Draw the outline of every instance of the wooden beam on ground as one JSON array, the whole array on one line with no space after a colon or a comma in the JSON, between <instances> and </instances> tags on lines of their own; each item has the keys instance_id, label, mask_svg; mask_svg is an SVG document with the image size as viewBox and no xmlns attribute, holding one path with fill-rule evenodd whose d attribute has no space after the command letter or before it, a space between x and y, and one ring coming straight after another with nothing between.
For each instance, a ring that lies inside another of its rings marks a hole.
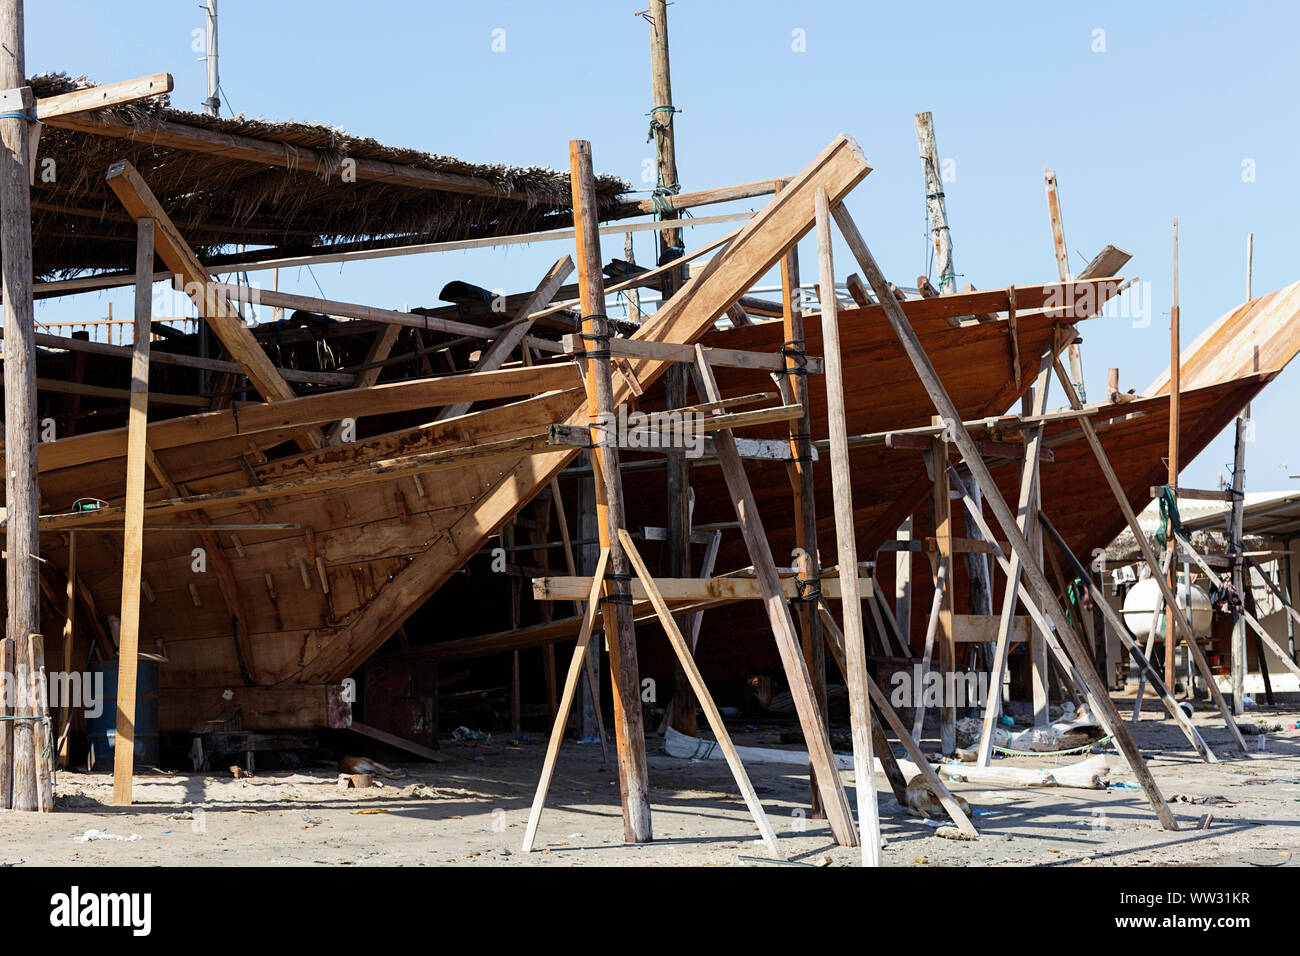
<instances>
[{"instance_id":1,"label":"wooden beam on ground","mask_svg":"<svg viewBox=\"0 0 1300 956\"><path fill-rule=\"evenodd\" d=\"M719 459L750 559L753 564L808 750L833 836L841 846L855 846L858 842L847 797L836 769L825 720L815 698L811 679L805 666L790 610L785 600L769 543L763 528L758 506L729 431L717 435ZM696 385L702 398L716 401L722 397L703 349L697 346Z\"/></svg>"},{"instance_id":2,"label":"wooden beam on ground","mask_svg":"<svg viewBox=\"0 0 1300 956\"><path fill-rule=\"evenodd\" d=\"M1011 547L1020 553L1030 588L1043 596L1047 612L1067 653L1080 665L1078 670L1092 697L1104 709L1098 716L1115 736L1117 746L1128 762L1163 827L1169 830L1178 830L1178 825L1128 730L1116 711L1105 686L1087 664L1088 656L1075 637L1066 615L1054 598L1049 601L1050 587L1011 511L979 454L969 434L961 424L960 413L945 390L921 344L847 210L841 205L836 205L834 214L843 235L884 309L886 315L940 415L947 420L968 467L986 494L985 501L989 504Z\"/></svg>"},{"instance_id":3,"label":"wooden beam on ground","mask_svg":"<svg viewBox=\"0 0 1300 956\"><path fill-rule=\"evenodd\" d=\"M154 261L156 224L152 218L140 217L137 224L136 268L139 278L135 291L132 376L131 385L132 395L129 412L126 484L126 509L122 564L116 730L114 747L113 804L121 806L131 805L132 799L139 635L141 567L143 558L144 478L146 466L146 440L150 331L152 315L152 283L150 278Z\"/></svg>"},{"instance_id":4,"label":"wooden beam on ground","mask_svg":"<svg viewBox=\"0 0 1300 956\"><path fill-rule=\"evenodd\" d=\"M293 391L279 374L247 327L238 309L213 288L213 280L174 225L142 177L128 161L122 160L109 167L106 180L128 213L136 219L148 218L155 221L155 246L158 257L181 278L186 293L235 361L239 363L260 395L269 402L295 398ZM324 437L314 430L301 436L298 444L305 449L320 448ZM146 279L152 284L152 262Z\"/></svg>"},{"instance_id":5,"label":"wooden beam on ground","mask_svg":"<svg viewBox=\"0 0 1300 956\"><path fill-rule=\"evenodd\" d=\"M873 722L867 686L868 678L861 602L856 571L858 562L853 508L845 401L845 388L834 281L829 203L825 189L817 190L815 207L823 342L826 355L826 390L831 456L832 495L839 566L849 571L842 579L846 677L848 683L859 829L863 866L880 866L881 844L873 759Z\"/></svg>"},{"instance_id":6,"label":"wooden beam on ground","mask_svg":"<svg viewBox=\"0 0 1300 956\"><path fill-rule=\"evenodd\" d=\"M452 759L436 750L362 722L353 720L347 725L346 729L391 747L411 754L432 762L445 762Z\"/></svg>"}]
</instances>

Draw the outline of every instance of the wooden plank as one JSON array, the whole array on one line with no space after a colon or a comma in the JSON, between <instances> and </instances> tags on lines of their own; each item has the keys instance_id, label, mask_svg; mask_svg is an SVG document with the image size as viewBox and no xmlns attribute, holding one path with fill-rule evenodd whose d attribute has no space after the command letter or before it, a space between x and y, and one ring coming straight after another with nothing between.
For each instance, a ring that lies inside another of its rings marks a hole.
<instances>
[{"instance_id":1,"label":"wooden plank","mask_svg":"<svg viewBox=\"0 0 1300 956\"><path fill-rule=\"evenodd\" d=\"M968 614L954 614L953 619L953 638L956 643L992 643L998 641L1003 629L1000 616ZM1007 629L1007 643L1024 643L1030 641L1031 623L1029 617L1013 616ZM1000 691L1001 684L995 685L990 678L990 696L994 693L995 686Z\"/></svg>"},{"instance_id":2,"label":"wooden plank","mask_svg":"<svg viewBox=\"0 0 1300 956\"><path fill-rule=\"evenodd\" d=\"M824 189L817 190L815 206L823 342L826 355L826 389L831 458L832 496L839 566L849 571L841 580L843 588L842 616L844 621L846 678L848 683L859 831L863 866L878 867L881 862L881 841L874 773L872 712L866 687L868 680L861 599L855 570L858 566L844 391L844 373L839 334L828 199Z\"/></svg>"},{"instance_id":3,"label":"wooden plank","mask_svg":"<svg viewBox=\"0 0 1300 956\"><path fill-rule=\"evenodd\" d=\"M537 789L531 807L522 847L523 853L531 852L545 801L581 673L585 663L589 663L587 650L600 608L600 597L604 585L610 550L602 547L591 582L586 609L581 616L582 623L566 677L545 755Z\"/></svg>"},{"instance_id":4,"label":"wooden plank","mask_svg":"<svg viewBox=\"0 0 1300 956\"><path fill-rule=\"evenodd\" d=\"M762 600L764 595L758 576L730 576L656 579L656 587L668 601L715 601ZM584 576L540 577L533 579L533 598L539 601L571 601L585 596L591 580ZM843 600L842 578L828 569L822 573L822 596L832 600ZM797 576L790 575L780 578L781 594L790 601L799 595ZM860 574L856 579L856 591L862 599L873 594L874 581L868 574ZM646 600L650 596L635 582L630 583L630 592L635 600Z\"/></svg>"},{"instance_id":5,"label":"wooden plank","mask_svg":"<svg viewBox=\"0 0 1300 956\"><path fill-rule=\"evenodd\" d=\"M235 408L148 423L148 445L156 452L191 444L291 428L305 427L352 417L392 414L445 404L463 398L478 400L500 399L575 388L581 384L581 374L570 362L400 381ZM122 428L84 434L39 445L38 461L41 472L124 456L128 429Z\"/></svg>"},{"instance_id":6,"label":"wooden plank","mask_svg":"<svg viewBox=\"0 0 1300 956\"><path fill-rule=\"evenodd\" d=\"M155 250L156 223L152 218L142 217L137 222L136 267L139 278L135 291L132 376L128 431L125 520L122 566L116 730L114 749L113 804L122 806L131 805L132 798L139 634L140 589L144 539L143 531L146 454L147 401L152 294L151 275Z\"/></svg>"},{"instance_id":7,"label":"wooden plank","mask_svg":"<svg viewBox=\"0 0 1300 956\"><path fill-rule=\"evenodd\" d=\"M684 638L655 582L626 529L620 528L619 535L631 563L645 589L703 711L764 841L774 858L784 859L779 842L736 751L724 721L696 665ZM869 774L874 781L874 771Z\"/></svg>"},{"instance_id":8,"label":"wooden plank","mask_svg":"<svg viewBox=\"0 0 1300 956\"><path fill-rule=\"evenodd\" d=\"M135 219L149 218L155 221L155 245L157 254L169 268L181 277L186 293L235 361L239 363L260 395L268 401L278 401L295 397L293 391L279 374L245 324L237 308L213 288L213 279L201 264L136 169L126 160L111 165L105 178L128 213ZM298 442L302 448L320 448L324 438L316 431L303 436ZM152 283L152 262L144 279Z\"/></svg>"},{"instance_id":9,"label":"wooden plank","mask_svg":"<svg viewBox=\"0 0 1300 956\"><path fill-rule=\"evenodd\" d=\"M955 604L952 584L955 573L950 487L947 468L948 444L942 437L935 437L930 455L930 464L933 474L932 513L938 547L937 558L939 565L947 569L948 586L936 591L938 597L935 638L938 655L938 667L942 690L939 710L940 720L940 753L947 755L956 751L956 715L955 694L949 691L954 686L949 676L955 674L956 658L952 624Z\"/></svg>"},{"instance_id":10,"label":"wooden plank","mask_svg":"<svg viewBox=\"0 0 1300 956\"><path fill-rule=\"evenodd\" d=\"M101 109L171 92L174 86L171 74L164 72L122 81L99 85L38 99L36 103L36 120L47 123L59 117Z\"/></svg>"},{"instance_id":11,"label":"wooden plank","mask_svg":"<svg viewBox=\"0 0 1300 956\"><path fill-rule=\"evenodd\" d=\"M986 493L985 501L989 504L1011 547L1020 553L1030 588L1043 597L1047 613L1056 629L1058 638L1072 659L1082 662L1089 658L1073 633L1067 617L1053 596L1049 601L1050 587L1011 511L979 454L969 434L961 424L961 415L946 392L917 337L847 210L840 205L835 207L834 214L847 243L884 308L886 315L940 415L947 420L968 467ZM1162 826L1168 830L1178 830L1178 825L1128 730L1116 711L1106 688L1095 673L1084 665L1078 670L1092 697L1104 709L1097 715L1115 736L1116 742L1141 785Z\"/></svg>"},{"instance_id":12,"label":"wooden plank","mask_svg":"<svg viewBox=\"0 0 1300 956\"><path fill-rule=\"evenodd\" d=\"M768 179L743 184L679 193L657 199L633 200L623 202L604 216L605 220L651 214L658 215L663 207L673 212L684 209L769 195L776 192L780 179Z\"/></svg>"},{"instance_id":13,"label":"wooden plank","mask_svg":"<svg viewBox=\"0 0 1300 956\"><path fill-rule=\"evenodd\" d=\"M610 347L613 354L631 357L645 358L663 362L694 363L694 346L687 344L665 342L645 341L633 338L617 338L611 340ZM784 371L788 368L788 359L779 353L765 353L715 347L704 347L710 362L713 366ZM823 374L824 360L815 356L806 358L804 366L810 374ZM565 353L578 355L581 349L581 341L575 336L564 336Z\"/></svg>"},{"instance_id":14,"label":"wooden plank","mask_svg":"<svg viewBox=\"0 0 1300 956\"><path fill-rule=\"evenodd\" d=\"M353 719L348 725L346 729L392 747L433 762L446 762L452 759L436 750L362 722Z\"/></svg>"},{"instance_id":15,"label":"wooden plank","mask_svg":"<svg viewBox=\"0 0 1300 956\"><path fill-rule=\"evenodd\" d=\"M858 842L847 797L837 772L824 718L815 698L810 676L805 666L789 607L784 597L769 543L763 528L757 503L729 432L720 432L717 437L719 460L746 547L756 575L809 753L832 835L841 846L855 846ZM722 396L701 347L697 362L697 389L705 400L718 400ZM776 201L787 194L784 190Z\"/></svg>"}]
</instances>

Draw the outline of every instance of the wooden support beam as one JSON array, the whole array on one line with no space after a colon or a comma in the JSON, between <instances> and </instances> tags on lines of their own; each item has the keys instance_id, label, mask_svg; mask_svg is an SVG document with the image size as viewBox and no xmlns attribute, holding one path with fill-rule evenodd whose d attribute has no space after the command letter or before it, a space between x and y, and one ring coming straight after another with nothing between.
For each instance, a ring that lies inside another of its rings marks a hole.
<instances>
[{"instance_id":1,"label":"wooden support beam","mask_svg":"<svg viewBox=\"0 0 1300 956\"><path fill-rule=\"evenodd\" d=\"M789 607L785 600L769 543L763 528L758 506L729 432L723 431L717 435L719 460L750 559L753 565L812 763L832 834L840 845L853 846L858 843L846 794L836 769L825 720L815 698L811 679L805 666ZM706 356L700 347L696 367L696 389L705 400L719 400L721 395Z\"/></svg>"},{"instance_id":2,"label":"wooden support beam","mask_svg":"<svg viewBox=\"0 0 1300 956\"><path fill-rule=\"evenodd\" d=\"M949 677L955 673L956 657L952 623L954 606L952 581L955 573L949 474L947 470L948 444L942 437L935 437L929 459L933 482L932 506L934 526L938 545L937 562L947 569L948 586L938 590L939 599L935 641L938 651L938 669L941 683L940 724L940 753L947 755L956 751L956 715L955 694L950 691L953 685Z\"/></svg>"},{"instance_id":3,"label":"wooden support beam","mask_svg":"<svg viewBox=\"0 0 1300 956\"><path fill-rule=\"evenodd\" d=\"M917 337L847 210L841 205L836 205L834 214L846 241L885 310L886 315L940 415L947 421L969 469L985 492L988 503L1013 550L1020 553L1030 588L1041 594L1059 639L1071 658L1079 663L1078 672L1086 683L1091 696L1103 709L1098 716L1115 736L1117 745L1137 777L1154 811L1165 829L1177 831L1178 825L1132 738L1109 698L1107 690L1094 671L1083 664L1089 658L1072 633L1067 617L1055 599L1047 600L1050 588L1041 568L1034 559L1030 546L961 421L960 413L947 393Z\"/></svg>"},{"instance_id":4,"label":"wooden support beam","mask_svg":"<svg viewBox=\"0 0 1300 956\"><path fill-rule=\"evenodd\" d=\"M32 703L34 760L36 780L37 807L40 812L52 812L54 808L53 783L53 761L54 751L50 721L48 691L44 657L44 636L38 632L28 636L33 686L31 696Z\"/></svg>"},{"instance_id":5,"label":"wooden support beam","mask_svg":"<svg viewBox=\"0 0 1300 956\"><path fill-rule=\"evenodd\" d=\"M139 277L135 290L132 378L128 430L125 519L121 590L116 728L112 800L115 805L126 806L132 803L139 633L141 568L143 559L144 477L146 467L150 330L152 315L152 273L157 225L153 218L141 217L137 223L136 271Z\"/></svg>"},{"instance_id":6,"label":"wooden support beam","mask_svg":"<svg viewBox=\"0 0 1300 956\"><path fill-rule=\"evenodd\" d=\"M1167 611L1171 611L1174 622L1183 635L1195 663L1206 682L1212 699L1241 750L1246 752L1246 745L1230 709L1219 690L1187 617L1178 606L1175 594L1166 577L1166 569L1162 568L1129 502L1122 485L1111 464L1089 419L1083 417L1080 422L1084 435L1147 564L1155 581L1161 590ZM1081 407L1081 400L1059 360L1054 363L1055 371L1064 388L1071 407Z\"/></svg>"},{"instance_id":7,"label":"wooden support beam","mask_svg":"<svg viewBox=\"0 0 1300 956\"><path fill-rule=\"evenodd\" d=\"M667 600L696 602L713 601L763 600L765 594L758 576L727 575L710 577L656 578L656 587ZM591 581L587 576L533 577L533 599L539 601L573 601L585 596ZM830 600L844 600L845 589L837 569L825 569L821 580L823 596ZM779 577L781 594L787 601L799 597L800 575L787 573ZM874 579L861 571L856 578L856 590L862 600L874 594ZM635 600L646 600L650 596L633 581L629 590Z\"/></svg>"},{"instance_id":8,"label":"wooden support beam","mask_svg":"<svg viewBox=\"0 0 1300 956\"><path fill-rule=\"evenodd\" d=\"M1112 607L1090 572L1069 550L1067 544L1045 513L1040 512L1037 516L1039 522L1072 569L1073 574L1082 581L1088 589L1094 605L1100 609L1143 674L1149 679L1163 702L1166 709L1199 754L1209 763L1218 763L1218 758L1208 746L1182 709L1159 673L1145 654L1141 653L1133 636L1126 623Z\"/></svg>"},{"instance_id":9,"label":"wooden support beam","mask_svg":"<svg viewBox=\"0 0 1300 956\"><path fill-rule=\"evenodd\" d=\"M401 327L394 325L384 325L374 339L363 363L364 369L355 376L353 386L358 389L368 389L375 385L384 368L383 362L387 359L401 331ZM338 421L328 432L328 444L332 446L339 444L343 428L343 421Z\"/></svg>"},{"instance_id":10,"label":"wooden support beam","mask_svg":"<svg viewBox=\"0 0 1300 956\"><path fill-rule=\"evenodd\" d=\"M694 362L694 346L687 344L623 338L611 339L610 349L614 355L649 359L657 361L690 364ZM716 347L704 347L711 364L715 366L776 371L784 371L789 367L787 358L776 352L771 353L747 351ZM580 356L583 344L578 336L570 335L564 337L564 353ZM814 356L806 358L804 366L810 374L823 374L824 360Z\"/></svg>"},{"instance_id":11,"label":"wooden support beam","mask_svg":"<svg viewBox=\"0 0 1300 956\"><path fill-rule=\"evenodd\" d=\"M59 117L102 109L172 92L174 84L170 73L157 73L147 76L89 87L38 99L35 112L37 121L49 123Z\"/></svg>"},{"instance_id":12,"label":"wooden support beam","mask_svg":"<svg viewBox=\"0 0 1300 956\"><path fill-rule=\"evenodd\" d=\"M71 532L68 536L68 563L66 593L66 610L62 638L62 666L65 674L73 673L73 650L75 626L77 565L77 535ZM73 709L70 702L63 702L59 736L58 755L60 767L66 767L68 763L68 745L73 713Z\"/></svg>"},{"instance_id":13,"label":"wooden support beam","mask_svg":"<svg viewBox=\"0 0 1300 956\"><path fill-rule=\"evenodd\" d=\"M164 263L180 277L185 292L194 303L200 315L222 342L233 359L238 362L260 395L268 401L280 401L295 397L293 391L280 375L246 325L237 307L213 287L214 281L165 212L145 181L128 161L122 160L109 167L106 180L128 213L135 219L149 218L155 221L155 250ZM301 437L298 444L306 450L322 447L323 438L318 431L312 430ZM152 286L152 261L146 276L140 278Z\"/></svg>"},{"instance_id":14,"label":"wooden support beam","mask_svg":"<svg viewBox=\"0 0 1300 956\"><path fill-rule=\"evenodd\" d=\"M604 621L610 655L618 764L625 842L640 843L652 839L648 781L635 634L628 594L629 562L616 532L627 525L617 446L606 444L601 429L593 427L591 457L596 476L598 523L602 547L610 548L610 566L614 577L610 601L604 604ZM597 222L597 208L590 142L574 139L569 145L578 273L587 349L590 353L603 350L610 337L609 324L603 314L604 296ZM596 426L601 416L612 414L616 410L610 358L587 360L588 419Z\"/></svg>"},{"instance_id":15,"label":"wooden support beam","mask_svg":"<svg viewBox=\"0 0 1300 956\"><path fill-rule=\"evenodd\" d=\"M867 687L868 679L861 602L856 571L858 562L851 485L851 472L844 392L845 388L835 292L829 202L825 189L817 190L815 204L822 332L826 358L826 390L831 456L832 495L839 566L849 571L842 579L846 677L848 683L859 829L863 866L880 866L881 842L875 784L873 750L873 720Z\"/></svg>"},{"instance_id":16,"label":"wooden support beam","mask_svg":"<svg viewBox=\"0 0 1300 956\"><path fill-rule=\"evenodd\" d=\"M530 811L522 847L524 853L531 852L568 718L584 663L589 663L587 650L601 607L601 598L610 553L608 548L602 547L591 582L587 606L582 615L582 623L569 667L545 755L538 785Z\"/></svg>"},{"instance_id":17,"label":"wooden support beam","mask_svg":"<svg viewBox=\"0 0 1300 956\"><path fill-rule=\"evenodd\" d=\"M921 751L918 743L908 731L901 719L877 684L868 675L867 686L871 700L897 737L907 753L955 825L970 837L978 837L978 832L931 766L929 760ZM828 608L819 602L818 609L826 631L827 640L838 658L842 660L844 656L844 638ZM892 751L884 747L880 758L882 765L887 767L887 759L898 765Z\"/></svg>"},{"instance_id":18,"label":"wooden support beam","mask_svg":"<svg viewBox=\"0 0 1300 956\"><path fill-rule=\"evenodd\" d=\"M722 717L707 688L690 651L663 597L655 586L655 582L626 529L619 529L619 536L634 570L645 589L674 651L681 663L697 700L729 765L738 787L773 858L784 859L778 840L744 768ZM874 771L867 774L874 780Z\"/></svg>"},{"instance_id":19,"label":"wooden support beam","mask_svg":"<svg viewBox=\"0 0 1300 956\"><path fill-rule=\"evenodd\" d=\"M989 700L985 707L981 739L978 746L976 763L983 768L989 765L994 733L1001 710L1001 701L1013 621L1021 585L1021 558L1013 551L1004 593L999 626L990 673ZM1043 425L1031 425L1021 472L1017 510L1017 519L1022 533L1029 534L1036 526L1035 520L1039 471L1038 452L1042 445ZM1032 415L1044 414L1051 378L1051 361L1055 354L1053 345L1040 359L1040 369L1033 388Z\"/></svg>"},{"instance_id":20,"label":"wooden support beam","mask_svg":"<svg viewBox=\"0 0 1300 956\"><path fill-rule=\"evenodd\" d=\"M1293 673L1300 677L1300 667L1276 641L1252 614L1244 609L1240 612L1242 618L1263 642L1281 661ZM1215 587L1223 588L1224 580L1203 560L1199 554L1183 536L1175 531L1174 536L1180 546L1193 559Z\"/></svg>"},{"instance_id":21,"label":"wooden support beam","mask_svg":"<svg viewBox=\"0 0 1300 956\"><path fill-rule=\"evenodd\" d=\"M582 375L572 363L562 363L392 382L360 388L305 396L284 401L251 405L148 423L148 444L156 452L207 441L317 425L350 417L383 415L442 405L464 398L476 400L501 399L580 387ZM38 460L41 472L124 456L128 429L120 428L78 435L39 445Z\"/></svg>"}]
</instances>

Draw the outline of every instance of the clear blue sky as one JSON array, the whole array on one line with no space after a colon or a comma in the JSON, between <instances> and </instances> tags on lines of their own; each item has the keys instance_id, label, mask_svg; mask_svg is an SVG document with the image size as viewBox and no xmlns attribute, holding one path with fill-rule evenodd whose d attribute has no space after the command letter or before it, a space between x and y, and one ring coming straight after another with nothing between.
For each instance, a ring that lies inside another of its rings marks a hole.
<instances>
[{"instance_id":1,"label":"clear blue sky","mask_svg":"<svg viewBox=\"0 0 1300 956\"><path fill-rule=\"evenodd\" d=\"M689 190L795 173L838 131L855 135L875 169L848 203L884 268L902 286L927 269L923 192L912 113L933 111L941 157L955 160L956 179L946 185L957 272L980 287L1053 281L1056 275L1041 175L1048 165L1058 172L1072 270L1109 242L1134 253L1126 273L1151 282L1150 325L1114 317L1082 325L1089 396L1103 395L1107 365L1120 366L1122 387L1143 390L1168 363L1171 219L1179 216L1184 343L1245 297L1244 237L1255 233L1254 290L1259 295L1300 278L1293 247L1299 211L1300 144L1294 128L1300 7L1292 3L1090 3L928 4L680 0L669 8L680 181ZM221 0L221 73L228 106L251 117L325 122L390 143L486 162L565 167L569 138L591 139L597 168L641 185L650 97L647 24L635 16L639 2L281 2ZM28 71L61 70L106 81L166 70L175 74L174 105L197 110L204 95L204 67L190 47L204 17L196 2L27 2ZM546 266L568 249L554 244L317 268L315 278L329 296L384 305L433 305L441 285L454 278L515 291L532 287ZM1293 401L1300 371L1292 368L1255 402L1256 439L1248 451L1248 486L1255 490L1295 488ZM1231 460L1231 445L1222 437L1185 470L1184 484L1210 488ZM108 294L42 304L40 318L105 312ZM311 275L282 275L282 288L314 293ZM691 229L686 243L699 246L729 226ZM651 240L643 233L636 243L639 261L652 259ZM839 279L852 270L846 249L837 255ZM1243 160L1254 160L1255 180L1243 183ZM492 52L496 29L504 30L505 52ZM622 254L621 236L605 254Z\"/></svg>"}]
</instances>

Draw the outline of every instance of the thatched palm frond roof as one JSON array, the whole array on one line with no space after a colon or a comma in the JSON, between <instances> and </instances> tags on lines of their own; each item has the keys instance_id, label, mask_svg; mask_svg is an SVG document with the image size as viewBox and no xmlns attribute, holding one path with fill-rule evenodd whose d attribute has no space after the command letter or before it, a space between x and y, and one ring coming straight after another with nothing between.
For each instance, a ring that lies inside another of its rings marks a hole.
<instances>
[{"instance_id":1,"label":"thatched palm frond roof","mask_svg":"<svg viewBox=\"0 0 1300 956\"><path fill-rule=\"evenodd\" d=\"M569 175L547 168L481 164L384 144L325 125L214 117L172 109L165 96L78 117L75 122L43 125L32 202L34 272L38 278L64 277L86 271L130 268L133 260L134 226L104 181L108 166L124 158L136 166L200 257L234 251L236 245L270 246L289 254L303 254L323 243L409 244L518 233L567 225L571 220ZM219 140L222 136L250 140L267 149L270 161L160 143L160 130ZM37 99L94 84L58 73L29 80ZM602 207L613 205L630 186L618 178L603 176L596 183ZM345 182L349 158L372 170L390 163L396 174L386 182L372 175ZM432 172L452 181L445 189L406 181Z\"/></svg>"}]
</instances>

